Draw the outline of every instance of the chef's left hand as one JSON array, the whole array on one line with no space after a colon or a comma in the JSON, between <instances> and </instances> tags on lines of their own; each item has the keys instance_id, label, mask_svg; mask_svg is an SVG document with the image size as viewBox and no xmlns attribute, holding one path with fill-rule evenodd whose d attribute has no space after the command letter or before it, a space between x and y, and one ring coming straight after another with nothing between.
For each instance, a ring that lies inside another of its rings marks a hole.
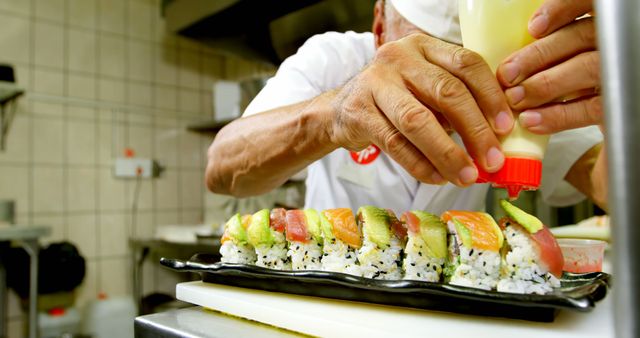
<instances>
[{"instance_id":1,"label":"chef's left hand","mask_svg":"<svg viewBox=\"0 0 640 338\"><path fill-rule=\"evenodd\" d=\"M522 112L519 117L521 124L532 132L545 134L602 123L602 105L599 92L600 82L599 52L596 45L595 21L592 17L575 20L593 10L592 0L547 0L535 13L529 23L529 33L538 40L509 56L498 68L497 75L500 82L506 89L505 93L513 110Z\"/></svg>"}]
</instances>

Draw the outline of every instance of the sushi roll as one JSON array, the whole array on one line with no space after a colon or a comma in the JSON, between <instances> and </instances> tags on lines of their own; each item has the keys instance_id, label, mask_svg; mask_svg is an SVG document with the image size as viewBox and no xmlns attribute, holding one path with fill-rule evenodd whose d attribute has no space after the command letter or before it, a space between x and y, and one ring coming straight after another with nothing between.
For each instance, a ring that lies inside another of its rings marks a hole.
<instances>
[{"instance_id":1,"label":"sushi roll","mask_svg":"<svg viewBox=\"0 0 640 338\"><path fill-rule=\"evenodd\" d=\"M324 271L345 273L354 275L361 276L361 272L357 260L356 250L362 246L362 237L360 228L358 227L352 210L348 208L327 209L320 213L320 219L323 239L324 243L321 263Z\"/></svg>"},{"instance_id":2,"label":"sushi roll","mask_svg":"<svg viewBox=\"0 0 640 338\"><path fill-rule=\"evenodd\" d=\"M445 281L451 284L488 290L495 289L500 276L500 266L501 262L500 251L503 245L504 239L502 232L492 217L488 213L465 211L446 211L441 218L447 224L449 235L449 260L445 269Z\"/></svg>"},{"instance_id":3,"label":"sushi roll","mask_svg":"<svg viewBox=\"0 0 640 338\"><path fill-rule=\"evenodd\" d=\"M412 211L403 213L402 220L407 226L408 232L408 240L404 252L403 268L405 272L404 279L431 282L436 282L440 281L441 274L447 259L447 228L445 224L438 216L422 211Z\"/></svg>"},{"instance_id":4,"label":"sushi roll","mask_svg":"<svg viewBox=\"0 0 640 338\"><path fill-rule=\"evenodd\" d=\"M224 233L221 239L221 248L220 246L221 261L225 263L251 264L255 264L256 260L256 255L253 247L248 243L246 229L248 226L250 215L248 215L242 219L239 214L235 214L226 222L225 226Z\"/></svg>"},{"instance_id":5,"label":"sushi roll","mask_svg":"<svg viewBox=\"0 0 640 338\"><path fill-rule=\"evenodd\" d=\"M503 230L506 243L503 253L503 265L501 278L497 286L497 290L503 292L531 294L544 294L552 292L554 287L560 287L559 277L561 277L564 262L561 250L556 240L547 227L539 220L506 201L499 202L508 216L500 220L500 226Z\"/></svg>"},{"instance_id":6,"label":"sushi roll","mask_svg":"<svg viewBox=\"0 0 640 338\"><path fill-rule=\"evenodd\" d=\"M357 215L358 222L363 234L363 241L362 245L357 252L357 257L363 277L376 279L397 280L402 278L401 262L402 260L402 243L391 227L391 219L389 211L372 206L364 206L359 208Z\"/></svg>"},{"instance_id":7,"label":"sushi roll","mask_svg":"<svg viewBox=\"0 0 640 338\"><path fill-rule=\"evenodd\" d=\"M305 210L292 210L286 211L286 238L289 243L289 249L287 253L292 265L292 270L322 270L322 264L321 264L323 240L320 228L320 220L318 212L313 209L307 209Z\"/></svg>"},{"instance_id":8,"label":"sushi roll","mask_svg":"<svg viewBox=\"0 0 640 338\"><path fill-rule=\"evenodd\" d=\"M265 267L280 270L290 270L290 264L287 257L287 244L284 233L284 222L279 220L272 222L269 210L263 209L252 215L247 231L248 242L255 248L257 258L256 263L257 266Z\"/></svg>"}]
</instances>

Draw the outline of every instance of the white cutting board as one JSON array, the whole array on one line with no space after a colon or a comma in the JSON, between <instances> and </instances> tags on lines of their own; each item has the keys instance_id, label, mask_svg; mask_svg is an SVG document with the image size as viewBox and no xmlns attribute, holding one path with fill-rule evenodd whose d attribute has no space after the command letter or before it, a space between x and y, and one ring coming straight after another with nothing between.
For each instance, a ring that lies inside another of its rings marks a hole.
<instances>
[{"instance_id":1,"label":"white cutting board","mask_svg":"<svg viewBox=\"0 0 640 338\"><path fill-rule=\"evenodd\" d=\"M177 299L236 316L249 319L309 335L325 337L440 337L450 338L459 337L505 337L514 338L594 337L603 338L614 337L611 292L589 313L578 313L571 311L561 311L553 323L540 323L421 310L278 293L205 283L199 281L177 284Z\"/></svg>"}]
</instances>

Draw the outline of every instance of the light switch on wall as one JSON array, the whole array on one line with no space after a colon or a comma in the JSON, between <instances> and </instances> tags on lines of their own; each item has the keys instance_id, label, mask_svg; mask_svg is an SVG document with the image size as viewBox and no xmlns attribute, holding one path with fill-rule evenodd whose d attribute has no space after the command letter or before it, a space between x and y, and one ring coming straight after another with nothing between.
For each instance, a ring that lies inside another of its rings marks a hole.
<instances>
[{"instance_id":1,"label":"light switch on wall","mask_svg":"<svg viewBox=\"0 0 640 338\"><path fill-rule=\"evenodd\" d=\"M154 160L141 158L117 158L115 164L115 178L134 178L138 177L145 178L151 178L159 176L159 166Z\"/></svg>"}]
</instances>

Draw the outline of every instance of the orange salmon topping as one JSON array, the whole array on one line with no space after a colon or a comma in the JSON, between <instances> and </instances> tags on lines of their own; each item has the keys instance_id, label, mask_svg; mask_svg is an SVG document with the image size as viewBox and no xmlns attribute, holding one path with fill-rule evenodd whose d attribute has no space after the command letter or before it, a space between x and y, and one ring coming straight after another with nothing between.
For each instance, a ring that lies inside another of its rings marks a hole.
<instances>
[{"instance_id":1,"label":"orange salmon topping","mask_svg":"<svg viewBox=\"0 0 640 338\"><path fill-rule=\"evenodd\" d=\"M455 219L464 225L470 232L472 239L473 248L498 252L500 249L500 239L497 233L499 230L495 225L492 219L486 213L466 211L446 211L441 217L445 223Z\"/></svg>"},{"instance_id":2,"label":"orange salmon topping","mask_svg":"<svg viewBox=\"0 0 640 338\"><path fill-rule=\"evenodd\" d=\"M336 209L329 209L322 212L324 215L332 225L334 236L338 239L355 248L360 248L362 244L362 239L361 232L356 223L355 217L351 209L347 208L340 208Z\"/></svg>"}]
</instances>

